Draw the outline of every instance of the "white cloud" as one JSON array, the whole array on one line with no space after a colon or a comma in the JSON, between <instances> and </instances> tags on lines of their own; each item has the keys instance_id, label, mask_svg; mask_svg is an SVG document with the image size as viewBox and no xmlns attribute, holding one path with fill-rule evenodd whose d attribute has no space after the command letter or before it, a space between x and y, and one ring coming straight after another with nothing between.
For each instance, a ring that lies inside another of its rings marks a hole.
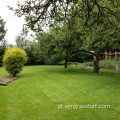
<instances>
[{"instance_id":1,"label":"white cloud","mask_svg":"<svg viewBox=\"0 0 120 120\"><path fill-rule=\"evenodd\" d=\"M14 12L10 11L7 6L13 6L11 7L15 8L18 6L16 5L18 1L16 1L18 0L0 0L0 15L4 21L6 21L5 29L6 28L8 30L6 35L5 39L7 39L8 43L11 44L15 44L15 37L19 34L23 27L24 21L24 17L18 18L20 17L14 16ZM24 0L19 0L19 1L23 1Z\"/></svg>"}]
</instances>

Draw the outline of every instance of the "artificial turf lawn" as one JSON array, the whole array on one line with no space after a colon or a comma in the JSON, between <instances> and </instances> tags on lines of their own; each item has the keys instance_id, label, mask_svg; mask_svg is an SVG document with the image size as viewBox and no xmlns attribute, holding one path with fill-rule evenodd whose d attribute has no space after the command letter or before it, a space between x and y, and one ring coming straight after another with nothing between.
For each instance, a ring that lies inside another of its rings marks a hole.
<instances>
[{"instance_id":1,"label":"artificial turf lawn","mask_svg":"<svg viewBox=\"0 0 120 120\"><path fill-rule=\"evenodd\" d=\"M120 74L116 74L115 71L102 69L102 73L98 74L92 73L92 67L88 70L82 70L77 67L73 66L66 69L62 66L25 66L20 74L18 74L18 79L7 86L0 86L0 120L120 120ZM76 109L72 108L64 108L58 109L58 105L66 106L64 105L89 105L110 105L110 108L83 108ZM0 77L5 77L9 74L0 66Z\"/></svg>"}]
</instances>

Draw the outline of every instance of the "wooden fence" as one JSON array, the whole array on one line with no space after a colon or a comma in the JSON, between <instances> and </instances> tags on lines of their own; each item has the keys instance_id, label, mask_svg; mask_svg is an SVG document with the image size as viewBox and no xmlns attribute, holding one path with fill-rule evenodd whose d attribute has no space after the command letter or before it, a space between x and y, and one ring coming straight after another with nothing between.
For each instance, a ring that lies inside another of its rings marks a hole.
<instances>
[{"instance_id":1,"label":"wooden fence","mask_svg":"<svg viewBox=\"0 0 120 120\"><path fill-rule=\"evenodd\" d=\"M104 55L104 59L106 60L108 59L112 60L110 59L115 58L116 61L118 61L120 56L120 52L115 51L115 53L114 53L109 52L108 54L106 50L105 53L101 53L101 55ZM113 58L113 56L114 56L114 57Z\"/></svg>"}]
</instances>

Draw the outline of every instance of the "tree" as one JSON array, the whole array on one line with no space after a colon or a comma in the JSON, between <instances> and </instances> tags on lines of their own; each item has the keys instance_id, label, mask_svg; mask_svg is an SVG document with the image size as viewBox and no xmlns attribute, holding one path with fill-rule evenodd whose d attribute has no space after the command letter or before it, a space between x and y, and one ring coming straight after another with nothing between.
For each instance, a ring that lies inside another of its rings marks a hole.
<instances>
[{"instance_id":1,"label":"tree","mask_svg":"<svg viewBox=\"0 0 120 120\"><path fill-rule=\"evenodd\" d=\"M113 23L113 18L117 20L119 20L120 5L120 1L116 0L70 0L45 0L47 1L40 0L30 1L32 0L27 0L22 3L18 2L18 8L14 10L11 6L10 8L9 6L10 10L15 11L15 15L16 15L19 17L25 15L25 22L26 20L25 28L29 28L33 30L33 31L37 31L39 32L43 29L41 28L47 24L49 24L55 22L55 21L60 22L65 19L69 19L70 15L73 19L77 14L83 20L83 24L90 26L97 23L98 24L106 24L106 21L109 21L111 25L116 23ZM92 22L91 20L92 17Z\"/></svg>"},{"instance_id":2,"label":"tree","mask_svg":"<svg viewBox=\"0 0 120 120\"><path fill-rule=\"evenodd\" d=\"M25 64L26 65L33 65L40 64L40 61L38 61L38 57L34 55L34 48L35 50L34 46L34 42L35 38L32 36L31 35L31 40L28 40L27 36L21 33L17 36L16 37L16 43L17 47L21 48L25 50L29 59L28 60Z\"/></svg>"},{"instance_id":3,"label":"tree","mask_svg":"<svg viewBox=\"0 0 120 120\"><path fill-rule=\"evenodd\" d=\"M70 29L66 27L62 27L64 28L60 28L55 34L56 34L56 40L57 44L56 45L56 49L63 51L64 51L66 56L65 57L65 68L67 68L67 64L68 60L70 57L72 53L76 51L82 47L82 44L84 39L82 35L82 33L77 30L73 29Z\"/></svg>"},{"instance_id":4,"label":"tree","mask_svg":"<svg viewBox=\"0 0 120 120\"><path fill-rule=\"evenodd\" d=\"M43 0L37 1L33 1L29 0L22 4L18 3L18 9L14 10L16 15L20 17L20 16L25 15L26 24L26 28L29 28L33 30L33 31L40 32L42 27L47 24L50 24L58 22L58 23L62 23L66 22L71 24L70 22L72 19L75 23L76 16L80 18L79 21L80 19L79 23L83 24L85 27L89 27L90 29L88 30L91 30L91 27L95 28L95 26L99 26L99 30L101 26L104 28L104 32L114 28L114 30L118 30L120 26L119 24L120 16L119 17L120 11L120 1L112 0L73 0L71 1L67 0L63 1L59 0L51 1L52 0L41 1ZM93 68L96 69L94 72L98 72L99 67L98 64L100 62L95 62L95 66L97 66ZM67 37L69 44L70 44L73 42ZM88 51L87 51L83 49L82 51L88 52L94 55L92 52ZM68 52L66 52L66 62L68 58ZM96 45L96 39L95 39L91 42L95 43L95 47ZM72 30L70 31L69 29L68 33L72 34L73 31ZM73 51L71 54L75 53L76 51ZM96 56L99 56L97 52L97 55L95 52ZM77 51L81 51L82 50L77 50ZM72 25L68 25L69 27ZM13 8L10 9L13 10ZM64 35L67 36L67 35L68 34Z\"/></svg>"},{"instance_id":5,"label":"tree","mask_svg":"<svg viewBox=\"0 0 120 120\"><path fill-rule=\"evenodd\" d=\"M86 49L90 49L88 50L93 51L92 53L96 58L94 62L94 73L99 73L99 66L100 54L106 51L112 51L116 49L119 49L120 47L120 32L119 34L120 28L115 29L117 28L115 26L111 26L110 28L108 27L107 29L105 25L98 25L100 26L94 25L92 29L91 27L90 30L88 27L88 32L86 34L86 42L85 40L86 45Z\"/></svg>"},{"instance_id":6,"label":"tree","mask_svg":"<svg viewBox=\"0 0 120 120\"><path fill-rule=\"evenodd\" d=\"M45 31L42 35L38 36L37 35L36 41L37 39L36 43L34 40L34 46L33 44L34 50L35 48L34 54L37 58L38 56L40 61L44 61L45 64L57 64L57 62L58 62L62 59L60 59L62 55L61 50L58 51L56 48L55 38L55 34L51 32L47 32L46 34Z\"/></svg>"},{"instance_id":7,"label":"tree","mask_svg":"<svg viewBox=\"0 0 120 120\"><path fill-rule=\"evenodd\" d=\"M7 49L5 52L5 54L3 58L4 66L7 71L11 74L12 74L12 76L16 77L16 73L17 75L21 70L22 72L22 68L25 63L26 63L27 59L27 55L25 51L23 49L19 48L9 48L11 49Z\"/></svg>"},{"instance_id":8,"label":"tree","mask_svg":"<svg viewBox=\"0 0 120 120\"><path fill-rule=\"evenodd\" d=\"M65 55L65 68L67 68L67 63L69 58L71 54L72 53L82 46L83 39L82 32L80 32L80 28L78 29L76 25L71 22L64 24L64 26L54 25L54 27L52 27L48 33L45 33L39 36L38 38L39 50L37 50L41 56L42 59L42 55L45 56L47 56L46 59L47 57L50 58L48 56L57 55L55 56L60 56Z\"/></svg>"},{"instance_id":9,"label":"tree","mask_svg":"<svg viewBox=\"0 0 120 120\"><path fill-rule=\"evenodd\" d=\"M89 62L93 61L93 56L91 54L81 51L76 53L71 55L69 60L72 62L79 62L80 63Z\"/></svg>"},{"instance_id":10,"label":"tree","mask_svg":"<svg viewBox=\"0 0 120 120\"><path fill-rule=\"evenodd\" d=\"M1 42L4 38L7 30L5 28L5 22L0 16L0 40Z\"/></svg>"},{"instance_id":11,"label":"tree","mask_svg":"<svg viewBox=\"0 0 120 120\"><path fill-rule=\"evenodd\" d=\"M0 43L0 66L2 66L2 61L5 50L7 46L7 42L4 38Z\"/></svg>"},{"instance_id":12,"label":"tree","mask_svg":"<svg viewBox=\"0 0 120 120\"><path fill-rule=\"evenodd\" d=\"M7 42L4 38L7 30L5 28L5 22L0 16L0 67L2 65L2 61L4 52L6 47Z\"/></svg>"},{"instance_id":13,"label":"tree","mask_svg":"<svg viewBox=\"0 0 120 120\"><path fill-rule=\"evenodd\" d=\"M23 49L26 49L24 48L29 47L29 42L26 38L26 37L21 34L23 33L20 33L17 37L16 35L16 39L15 39L17 47L19 47Z\"/></svg>"}]
</instances>

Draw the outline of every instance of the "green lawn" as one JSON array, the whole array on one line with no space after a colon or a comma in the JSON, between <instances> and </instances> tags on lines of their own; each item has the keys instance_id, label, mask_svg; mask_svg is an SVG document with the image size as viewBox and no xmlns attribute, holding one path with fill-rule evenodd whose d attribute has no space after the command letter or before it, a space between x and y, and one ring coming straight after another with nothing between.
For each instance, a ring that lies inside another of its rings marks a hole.
<instances>
[{"instance_id":1,"label":"green lawn","mask_svg":"<svg viewBox=\"0 0 120 120\"><path fill-rule=\"evenodd\" d=\"M18 74L18 79L12 83L7 86L0 86L0 120L120 120L120 74L116 74L115 71L102 69L102 74L96 74L92 73L92 67L88 70L82 70L74 66L70 67L66 69L62 66L25 66L20 74ZM81 108L75 109L70 106L70 108L66 105L89 105L110 105L110 108ZM0 68L0 77L8 76L8 73L2 68ZM60 105L65 108L58 109L59 104Z\"/></svg>"}]
</instances>

